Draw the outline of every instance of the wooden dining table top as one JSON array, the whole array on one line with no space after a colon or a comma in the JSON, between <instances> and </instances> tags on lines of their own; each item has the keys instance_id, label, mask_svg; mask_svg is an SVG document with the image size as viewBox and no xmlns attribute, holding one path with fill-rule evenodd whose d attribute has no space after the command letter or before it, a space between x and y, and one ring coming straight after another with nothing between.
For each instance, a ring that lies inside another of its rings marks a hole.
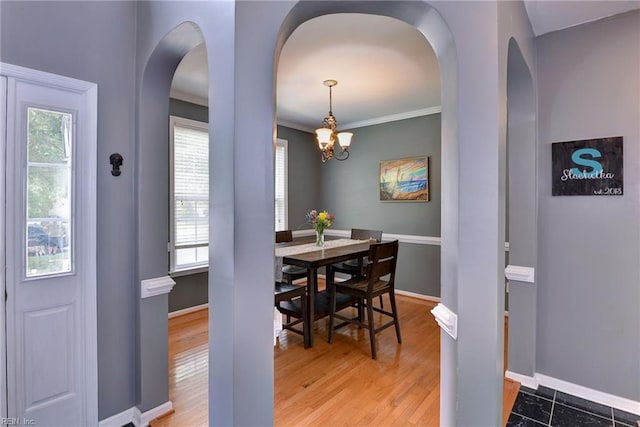
<instances>
[{"instance_id":1,"label":"wooden dining table top","mask_svg":"<svg viewBox=\"0 0 640 427\"><path fill-rule=\"evenodd\" d=\"M360 243L350 244L345 246L331 247L321 247L313 251L283 256L283 262L286 264L295 265L307 268L315 268L367 255L369 251L370 245L373 241L363 241ZM297 238L290 242L276 244L276 247L300 245L315 242L315 236L304 236L306 237Z\"/></svg>"}]
</instances>

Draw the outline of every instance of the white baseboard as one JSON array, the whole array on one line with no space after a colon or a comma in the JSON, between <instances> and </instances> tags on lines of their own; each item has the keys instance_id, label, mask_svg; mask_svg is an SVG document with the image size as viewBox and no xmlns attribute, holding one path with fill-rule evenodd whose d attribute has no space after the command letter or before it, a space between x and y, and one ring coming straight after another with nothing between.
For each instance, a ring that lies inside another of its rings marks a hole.
<instances>
[{"instance_id":1,"label":"white baseboard","mask_svg":"<svg viewBox=\"0 0 640 427\"><path fill-rule=\"evenodd\" d=\"M143 413L137 410L138 419L133 421L136 427L145 427L149 425L149 422L168 413L173 410L172 401L168 401L164 403Z\"/></svg>"},{"instance_id":2,"label":"white baseboard","mask_svg":"<svg viewBox=\"0 0 640 427\"><path fill-rule=\"evenodd\" d=\"M520 374L507 370L505 373L505 377L520 383L523 386L533 389L537 389L539 385L538 380L534 377L524 375Z\"/></svg>"},{"instance_id":3,"label":"white baseboard","mask_svg":"<svg viewBox=\"0 0 640 427\"><path fill-rule=\"evenodd\" d=\"M401 290L399 289L395 289L395 293L398 295L401 295L410 297L423 300L439 303L442 300L438 297L435 297L416 293L408 291Z\"/></svg>"},{"instance_id":4,"label":"white baseboard","mask_svg":"<svg viewBox=\"0 0 640 427\"><path fill-rule=\"evenodd\" d=\"M121 427L130 423L137 427L144 427L148 426L150 421L168 413L173 409L171 400L164 403L143 413L136 407L130 408L118 414L112 416L99 422L99 427Z\"/></svg>"},{"instance_id":5,"label":"white baseboard","mask_svg":"<svg viewBox=\"0 0 640 427\"><path fill-rule=\"evenodd\" d=\"M120 413L114 415L99 422L99 427L121 427L125 425L133 422L139 412L136 407L132 407Z\"/></svg>"},{"instance_id":6,"label":"white baseboard","mask_svg":"<svg viewBox=\"0 0 640 427\"><path fill-rule=\"evenodd\" d=\"M535 376L540 385L551 388L556 390L592 401L598 403L609 406L638 415L640 415L640 402L617 396L599 391L551 377L542 374L536 373Z\"/></svg>"},{"instance_id":7,"label":"white baseboard","mask_svg":"<svg viewBox=\"0 0 640 427\"><path fill-rule=\"evenodd\" d=\"M537 389L540 385L546 387L565 393L591 401L635 414L640 416L640 402L602 392L542 374L536 373L533 377L520 374L508 370L504 373L506 377L520 383L528 388Z\"/></svg>"},{"instance_id":8,"label":"white baseboard","mask_svg":"<svg viewBox=\"0 0 640 427\"><path fill-rule=\"evenodd\" d=\"M203 304L171 312L168 313L168 317L169 319L183 315L195 312L206 309L208 309L208 303L204 303L206 304Z\"/></svg>"}]
</instances>

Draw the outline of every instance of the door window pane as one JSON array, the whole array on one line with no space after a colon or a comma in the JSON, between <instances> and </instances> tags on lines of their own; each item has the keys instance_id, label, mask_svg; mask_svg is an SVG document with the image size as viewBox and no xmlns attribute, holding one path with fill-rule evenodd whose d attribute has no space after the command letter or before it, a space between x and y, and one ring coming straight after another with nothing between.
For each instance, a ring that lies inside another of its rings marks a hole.
<instances>
[{"instance_id":1,"label":"door window pane","mask_svg":"<svg viewBox=\"0 0 640 427\"><path fill-rule=\"evenodd\" d=\"M72 164L72 114L33 108L28 108L27 175L26 243L26 276L31 277L70 272L72 251L71 238L72 229L71 218L72 190L71 182Z\"/></svg>"}]
</instances>

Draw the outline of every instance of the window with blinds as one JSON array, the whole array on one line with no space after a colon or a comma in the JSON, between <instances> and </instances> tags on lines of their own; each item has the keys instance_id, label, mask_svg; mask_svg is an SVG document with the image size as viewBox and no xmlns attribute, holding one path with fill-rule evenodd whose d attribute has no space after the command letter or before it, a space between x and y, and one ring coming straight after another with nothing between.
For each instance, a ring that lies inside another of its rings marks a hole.
<instances>
[{"instance_id":1,"label":"window with blinds","mask_svg":"<svg viewBox=\"0 0 640 427\"><path fill-rule=\"evenodd\" d=\"M170 116L170 235L169 249L170 253L170 268L172 272L208 266L209 222L209 145L208 124L173 116Z\"/></svg>"},{"instance_id":2,"label":"window with blinds","mask_svg":"<svg viewBox=\"0 0 640 427\"><path fill-rule=\"evenodd\" d=\"M275 154L275 204L275 230L279 231L288 229L287 212L288 188L288 166L287 157L288 141L281 139L277 139Z\"/></svg>"}]
</instances>

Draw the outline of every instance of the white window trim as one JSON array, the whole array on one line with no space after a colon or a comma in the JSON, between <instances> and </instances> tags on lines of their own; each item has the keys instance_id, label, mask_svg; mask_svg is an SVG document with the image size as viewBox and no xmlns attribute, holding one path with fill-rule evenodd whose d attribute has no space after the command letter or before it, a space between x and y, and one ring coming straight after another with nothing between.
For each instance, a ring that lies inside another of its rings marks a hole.
<instances>
[{"instance_id":1,"label":"white window trim","mask_svg":"<svg viewBox=\"0 0 640 427\"><path fill-rule=\"evenodd\" d=\"M288 140L277 138L276 142L276 146L283 146L285 150L284 167L284 230L288 230L288 181L289 183L288 174L288 159L289 153L288 144ZM274 169L275 167L275 155L274 157ZM275 186L274 188L274 197L275 195ZM274 205L275 203L275 196L274 198ZM274 179L275 182L275 176Z\"/></svg>"},{"instance_id":2,"label":"white window trim","mask_svg":"<svg viewBox=\"0 0 640 427\"><path fill-rule=\"evenodd\" d=\"M169 118L169 139L170 143L169 162L169 187L169 203L170 207L169 216L169 240L168 244L169 260L169 274L174 277L199 273L204 271L208 271L209 264L197 264L181 268L175 268L176 259L174 238L175 234L175 206L174 201L175 195L174 181L173 177L174 171L174 128L176 125L184 127L190 127L208 133L209 129L208 123L171 115ZM208 241L207 245L211 244Z\"/></svg>"}]
</instances>

